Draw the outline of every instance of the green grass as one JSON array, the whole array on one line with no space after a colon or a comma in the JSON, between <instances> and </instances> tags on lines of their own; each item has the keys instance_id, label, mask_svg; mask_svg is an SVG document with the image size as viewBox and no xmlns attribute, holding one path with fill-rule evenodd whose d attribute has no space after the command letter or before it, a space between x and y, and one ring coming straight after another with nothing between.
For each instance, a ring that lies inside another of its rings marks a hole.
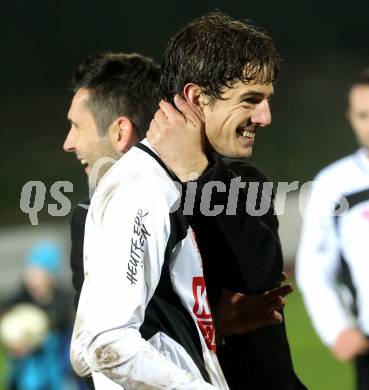
<instances>
[{"instance_id":1,"label":"green grass","mask_svg":"<svg viewBox=\"0 0 369 390\"><path fill-rule=\"evenodd\" d=\"M288 335L294 361L295 369L299 377L308 388L310 390L350 390L354 389L354 374L352 365L337 362L331 355L329 351L320 341L315 333L305 310L301 296L295 287L295 291L288 299L288 303L285 311Z\"/></svg>"}]
</instances>

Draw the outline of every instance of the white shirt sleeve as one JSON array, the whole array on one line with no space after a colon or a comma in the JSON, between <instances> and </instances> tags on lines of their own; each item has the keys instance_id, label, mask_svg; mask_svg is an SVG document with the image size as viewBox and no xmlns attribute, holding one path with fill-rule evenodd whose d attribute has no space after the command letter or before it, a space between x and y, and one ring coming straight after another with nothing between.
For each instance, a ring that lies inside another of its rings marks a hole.
<instances>
[{"instance_id":1,"label":"white shirt sleeve","mask_svg":"<svg viewBox=\"0 0 369 390\"><path fill-rule=\"evenodd\" d=\"M85 279L77 314L79 323L75 325L71 354L73 365L79 372L86 373L86 367L103 374L127 390L139 388L146 389L176 389L180 390L211 389L216 388L174 364L141 337L139 329L144 320L145 309L158 284L164 259L164 254L170 231L168 208L163 199L131 183L129 187L115 189L112 194L108 194L109 200L100 202L93 206L86 225L85 256ZM93 225L90 233L89 223Z\"/></svg>"},{"instance_id":2,"label":"white shirt sleeve","mask_svg":"<svg viewBox=\"0 0 369 390\"><path fill-rule=\"evenodd\" d=\"M337 285L337 273L340 266L340 253L333 213L336 200L328 184L323 180L318 180L313 182L312 190L305 214L296 263L296 275L298 286L302 292L306 307L317 333L326 345L331 346L342 331L352 326L352 319L342 304Z\"/></svg>"}]
</instances>

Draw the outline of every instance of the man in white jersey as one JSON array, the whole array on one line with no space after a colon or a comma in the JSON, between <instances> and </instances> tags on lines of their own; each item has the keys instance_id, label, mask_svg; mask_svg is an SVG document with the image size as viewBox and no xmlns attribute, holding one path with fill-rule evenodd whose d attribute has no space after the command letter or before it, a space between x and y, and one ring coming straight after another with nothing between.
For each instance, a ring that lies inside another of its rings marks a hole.
<instances>
[{"instance_id":1,"label":"man in white jersey","mask_svg":"<svg viewBox=\"0 0 369 390\"><path fill-rule=\"evenodd\" d=\"M369 271L368 245L369 233L369 69L366 69L352 85L349 92L349 102L347 117L362 148L352 154L339 160L322 170L313 181L312 190L306 212L297 259L297 281L315 329L322 340L330 349L333 355L340 361L355 360L357 372L357 388L361 390L369 390L369 285L368 281Z\"/></svg>"},{"instance_id":2,"label":"man in white jersey","mask_svg":"<svg viewBox=\"0 0 369 390\"><path fill-rule=\"evenodd\" d=\"M171 255L177 243L185 241L187 229L183 224L177 229L171 227L172 223L162 197L156 196L155 191L166 196L174 196L160 185L160 174L177 191L172 180L155 160L145 152L135 148L138 159L121 159L111 170L100 169L96 179L98 184L87 219L84 247L84 263L85 279L78 310L71 356L76 371L81 375L100 372L122 373L122 379L116 383L104 381L102 376L94 375L96 388L105 390L122 384L127 388L136 388L138 383L146 383L153 387L170 386L185 383L197 388L209 388L203 377L220 387L217 376L221 377L221 371L216 364L211 315L206 299L206 295L197 248L188 254L185 247L191 246L191 238L176 257ZM126 80L127 75L136 72L152 73L152 85L157 77L157 70L150 60L138 55L110 54L90 57L79 71L76 93L68 116L72 126L64 145L65 151L74 151L85 166L90 178L100 157L110 157L109 166L123 153L130 147L135 138L138 124L144 121L145 113L139 112L138 105L130 107L149 85L135 85L145 78L142 73L134 80ZM177 272L184 278L187 272L194 272L196 278L185 284L195 302L187 309L174 292L175 283L169 279L169 256L172 268L177 263L176 258L181 258L180 254L185 255L185 267ZM117 366L117 362L103 347L107 338L112 342L108 344L112 350L117 342L121 358L130 361ZM147 91L148 110L154 102L155 91ZM121 257L126 248L124 242L129 246L127 256ZM155 207L146 207L147 202L155 201ZM125 162L123 172L119 169L121 162ZM146 196L146 192L152 188L151 196ZM165 220L154 215L169 216ZM103 213L98 222L96 213ZM191 268L191 258L194 262L195 270ZM101 204L100 194L106 195ZM136 189L135 182L140 183L141 187ZM87 354L94 349L93 357ZM135 209L135 201L140 207ZM146 241L152 245L147 248ZM135 217L130 214L134 209ZM118 171L118 178L113 175ZM142 180L147 175L148 180Z\"/></svg>"},{"instance_id":3,"label":"man in white jersey","mask_svg":"<svg viewBox=\"0 0 369 390\"><path fill-rule=\"evenodd\" d=\"M137 141L141 141L145 136L149 122L157 105L157 93L160 76L159 66L151 59L138 54L118 53L94 53L86 58L76 69L73 76L72 83L74 94L68 114L71 126L63 146L66 152L74 153L88 176L93 175L91 186L95 187L99 180L113 163L131 148ZM72 282L76 293L74 303L77 309L84 278L83 251L85 223L90 199L79 204L74 210L71 219L71 256ZM92 373L98 390L102 385L104 389L113 384L100 384L105 378L100 374L90 372L86 380L90 389L95 388L90 376Z\"/></svg>"}]
</instances>

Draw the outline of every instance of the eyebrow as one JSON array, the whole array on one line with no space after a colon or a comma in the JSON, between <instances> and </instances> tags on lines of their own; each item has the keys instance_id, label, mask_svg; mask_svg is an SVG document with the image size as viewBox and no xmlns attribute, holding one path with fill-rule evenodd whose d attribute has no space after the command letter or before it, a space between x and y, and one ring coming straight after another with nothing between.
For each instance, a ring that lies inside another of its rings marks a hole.
<instances>
[{"instance_id":1,"label":"eyebrow","mask_svg":"<svg viewBox=\"0 0 369 390\"><path fill-rule=\"evenodd\" d=\"M267 95L258 91L254 91L250 90L250 91L244 93L239 96L240 100L242 100L246 98L246 97L250 97L250 96L254 97L263 98L267 97L268 98L272 97L274 94L274 92L270 93L272 94Z\"/></svg>"},{"instance_id":2,"label":"eyebrow","mask_svg":"<svg viewBox=\"0 0 369 390\"><path fill-rule=\"evenodd\" d=\"M77 123L72 120L72 119L68 117L67 119L70 124L77 128L79 127Z\"/></svg>"}]
</instances>

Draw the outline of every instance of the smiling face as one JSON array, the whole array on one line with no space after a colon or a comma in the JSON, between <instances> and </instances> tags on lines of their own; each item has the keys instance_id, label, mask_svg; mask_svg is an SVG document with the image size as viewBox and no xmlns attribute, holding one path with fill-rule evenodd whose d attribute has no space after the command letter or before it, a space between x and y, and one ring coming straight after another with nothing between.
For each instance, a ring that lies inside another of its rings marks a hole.
<instances>
[{"instance_id":1,"label":"smiling face","mask_svg":"<svg viewBox=\"0 0 369 390\"><path fill-rule=\"evenodd\" d=\"M216 99L214 104L204 104L202 108L205 124L205 130L208 141L211 147L218 153L223 156L233 158L246 158L251 156L257 128L266 126L271 123L271 114L269 104L269 100L274 91L272 83L262 84L257 82L248 84L238 81L233 87L228 89L222 94L223 100Z\"/></svg>"},{"instance_id":2,"label":"smiling face","mask_svg":"<svg viewBox=\"0 0 369 390\"><path fill-rule=\"evenodd\" d=\"M68 152L74 152L77 158L85 168L85 171L88 175L91 171L93 166L100 158L107 157L117 159L121 156L110 141L108 130L105 135L100 134L99 130L96 125L94 118L88 106L89 94L88 89L81 88L75 93L68 114L68 120L70 121L71 127L63 145L63 149ZM110 167L106 166L104 172Z\"/></svg>"},{"instance_id":3,"label":"smiling face","mask_svg":"<svg viewBox=\"0 0 369 390\"><path fill-rule=\"evenodd\" d=\"M352 88L349 95L349 103L348 118L353 129L360 144L361 145L369 149L369 85L362 85L357 85Z\"/></svg>"}]
</instances>

